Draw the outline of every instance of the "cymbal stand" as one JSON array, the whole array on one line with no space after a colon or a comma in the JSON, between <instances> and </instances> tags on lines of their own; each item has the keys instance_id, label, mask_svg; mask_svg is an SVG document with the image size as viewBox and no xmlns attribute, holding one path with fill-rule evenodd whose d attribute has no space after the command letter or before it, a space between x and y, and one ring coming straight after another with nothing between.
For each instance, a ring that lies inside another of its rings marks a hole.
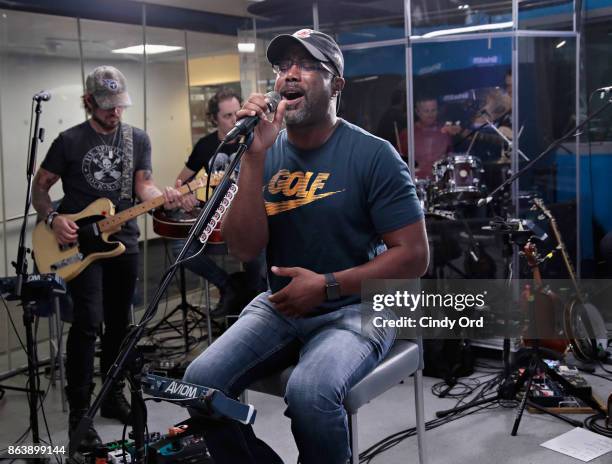
<instances>
[{"instance_id":1,"label":"cymbal stand","mask_svg":"<svg viewBox=\"0 0 612 464\"><path fill-rule=\"evenodd\" d=\"M499 128L492 122L487 118L486 114L481 115L485 121L486 121L488 126L492 128L506 143L511 149L513 145L513 141L507 138ZM517 152L527 161L531 161L530 160L521 150L517 148ZM522 128L521 129L518 133L522 132Z\"/></svg>"}]
</instances>

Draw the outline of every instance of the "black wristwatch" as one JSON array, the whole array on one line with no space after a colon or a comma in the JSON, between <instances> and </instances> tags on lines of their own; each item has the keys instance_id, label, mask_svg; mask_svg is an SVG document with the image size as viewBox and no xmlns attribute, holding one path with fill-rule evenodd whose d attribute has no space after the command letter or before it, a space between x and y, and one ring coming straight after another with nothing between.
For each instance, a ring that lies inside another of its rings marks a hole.
<instances>
[{"instance_id":1,"label":"black wristwatch","mask_svg":"<svg viewBox=\"0 0 612 464\"><path fill-rule=\"evenodd\" d=\"M52 226L53 220L60 214L56 211L51 211L47 216L45 219L45 224L49 227L51 228Z\"/></svg>"},{"instance_id":2,"label":"black wristwatch","mask_svg":"<svg viewBox=\"0 0 612 464\"><path fill-rule=\"evenodd\" d=\"M325 284L326 300L329 301L337 300L341 297L340 288L339 284L332 273L328 273L324 275L325 279Z\"/></svg>"}]
</instances>

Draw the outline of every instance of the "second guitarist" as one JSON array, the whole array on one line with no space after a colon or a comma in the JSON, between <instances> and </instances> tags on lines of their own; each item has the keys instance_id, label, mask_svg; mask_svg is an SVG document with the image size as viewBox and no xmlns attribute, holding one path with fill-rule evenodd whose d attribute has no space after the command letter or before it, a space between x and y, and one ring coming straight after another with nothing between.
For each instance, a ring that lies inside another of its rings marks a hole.
<instances>
[{"instance_id":1,"label":"second guitarist","mask_svg":"<svg viewBox=\"0 0 612 464\"><path fill-rule=\"evenodd\" d=\"M189 210L195 201L192 195L182 197L175 188L167 187L163 192L154 184L151 173L151 147L148 135L143 131L120 122L125 108L131 105L125 78L119 70L110 66L101 66L94 69L87 77L83 103L90 119L63 132L55 139L35 177L32 194L34 207L52 231L60 245L66 245L77 241L77 224L63 215L78 212L98 198L108 198L114 203L118 212L131 207L137 199L145 201L164 194L166 208L182 207ZM102 341L101 370L103 377L114 361L126 332L130 307L134 293L138 271L138 240L139 232L136 220L132 219L110 238L125 244L126 252L118 256L94 262L68 283L69 292L75 306L67 341L66 354L67 395L70 409L69 422L69 434L73 431L89 407L93 384L95 340L100 326L104 322ZM130 422L130 407L123 394L123 382L118 382L100 407L101 416L115 418L125 423ZM57 211L53 209L48 191L58 180L62 181L64 196ZM92 425L79 449L91 449L100 444L100 438Z\"/></svg>"}]
</instances>

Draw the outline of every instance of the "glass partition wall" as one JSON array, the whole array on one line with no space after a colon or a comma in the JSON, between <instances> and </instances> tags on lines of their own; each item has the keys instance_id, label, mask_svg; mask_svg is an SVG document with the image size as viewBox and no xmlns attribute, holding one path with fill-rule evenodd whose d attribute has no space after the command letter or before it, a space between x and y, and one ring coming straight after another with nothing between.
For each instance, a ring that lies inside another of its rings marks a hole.
<instances>
[{"instance_id":1,"label":"glass partition wall","mask_svg":"<svg viewBox=\"0 0 612 464\"><path fill-rule=\"evenodd\" d=\"M577 67L581 53L580 16L574 1L475 0L471 2L408 0L352 1L350 10L331 0L307 1L281 7L276 1L275 11L266 11L266 2L250 5L255 19L246 19L236 35L212 34L151 27L146 25L146 6L142 11L142 24L121 24L0 9L0 187L1 262L4 275L11 275L25 195L25 166L31 96L40 89L51 90L52 101L44 104L41 124L46 130L45 141L39 146L39 164L56 134L86 118L80 101L85 75L98 64L114 64L127 75L133 106L125 113L126 121L147 130L152 139L154 174L159 185L172 183L195 142L213 129L205 115L207 99L222 86L240 88L244 97L254 91L266 92L274 86L274 76L265 57L266 46L275 35L308 26L334 35L345 53L347 86L342 98L340 115L391 142L412 167L422 199L431 204L433 220L444 220L444 203L466 200L469 207L492 191L500 182L536 156L554 140L584 118L587 100ZM529 201L537 193L559 219L577 268L594 253L590 216L609 222L605 213L610 206L587 187L600 177L597 168L604 157L584 157L587 146L597 156L599 139L587 144L570 139L544 158L506 192L505 211L512 216L538 218L536 213L524 212ZM442 153L479 158L477 167L470 158L430 159L415 147L423 121L428 117L443 130ZM161 268L150 261L143 264L140 287L156 282ZM142 43L174 46L163 54L143 50ZM144 242L156 237L144 216L140 223ZM461 197L449 185L471 187ZM599 138L603 130L596 120L591 130ZM59 199L61 188L52 190L53 199ZM468 178L453 178L466 170ZM149 260L146 245L142 259Z\"/></svg>"},{"instance_id":2,"label":"glass partition wall","mask_svg":"<svg viewBox=\"0 0 612 464\"><path fill-rule=\"evenodd\" d=\"M577 68L580 45L579 16L573 1L476 0L471 2L404 0L354 1L349 9L330 0L307 1L292 11L266 10L265 2L249 9L260 18L239 33L257 43L257 57L253 59L260 91L272 88L273 77L265 57L265 48L274 35L307 27L314 28L335 36L345 55L347 84L343 93L340 115L391 142L408 162L431 221L479 219L478 229L496 216L534 220L547 229L547 224L531 208L534 197L540 197L557 217L573 261L578 269L593 247L591 237L580 200L587 194L580 189L579 146L573 137L543 158L484 208L476 205L512 174L536 157L552 142L577 124L580 86ZM456 254L447 250L442 262ZM461 229L457 235L473 235ZM498 269L497 276L501 276L505 269Z\"/></svg>"}]
</instances>

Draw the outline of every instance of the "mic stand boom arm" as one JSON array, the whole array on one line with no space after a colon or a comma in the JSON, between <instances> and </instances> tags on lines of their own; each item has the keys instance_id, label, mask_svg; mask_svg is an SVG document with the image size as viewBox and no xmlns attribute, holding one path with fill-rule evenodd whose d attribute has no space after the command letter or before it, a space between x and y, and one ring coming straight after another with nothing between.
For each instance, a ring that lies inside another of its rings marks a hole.
<instances>
[{"instance_id":1,"label":"mic stand boom arm","mask_svg":"<svg viewBox=\"0 0 612 464\"><path fill-rule=\"evenodd\" d=\"M530 161L522 168L493 190L488 196L484 204L488 203L501 191L508 185L512 183L541 159L557 147L564 141L574 136L580 135L580 131L593 119L607 109L612 103L612 97L605 104L595 112L587 117L583 122L553 142L542 152L535 158Z\"/></svg>"},{"instance_id":2,"label":"mic stand boom arm","mask_svg":"<svg viewBox=\"0 0 612 464\"><path fill-rule=\"evenodd\" d=\"M210 222L219 205L232 184L230 175L235 169L248 146L245 141L245 137L241 137L237 152L212 196L200 213L189 234L173 265L166 270L161 282L140 321L129 333L123 341L122 348L115 361L109 370L98 394L70 439L69 450L70 457L74 457L78 446L83 438L103 400L131 360L137 344L143 334L147 323L151 321L157 311L157 307L163 295L170 284L179 265L184 259L191 245L202 233L205 228ZM135 446L136 450L134 462L138 464L144 462L144 434L140 433L135 438ZM134 424L134 430L144 431L144 424ZM144 407L144 401L139 401L137 405L132 401L132 408ZM134 421L139 418L146 419L146 414L134 414ZM137 379L135 383L131 379L130 385L139 384Z\"/></svg>"}]
</instances>

